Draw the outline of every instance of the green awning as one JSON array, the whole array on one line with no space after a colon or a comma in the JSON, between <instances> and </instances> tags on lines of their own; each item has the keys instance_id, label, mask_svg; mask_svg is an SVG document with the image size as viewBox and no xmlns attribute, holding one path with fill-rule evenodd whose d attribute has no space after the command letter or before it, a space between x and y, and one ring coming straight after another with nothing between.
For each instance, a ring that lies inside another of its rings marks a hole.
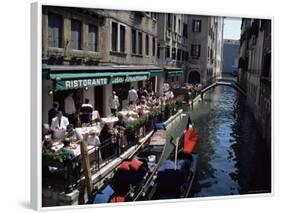
<instances>
[{"instance_id":1,"label":"green awning","mask_svg":"<svg viewBox=\"0 0 281 213\"><path fill-rule=\"evenodd\" d=\"M168 75L171 76L181 76L183 73L183 71L168 71Z\"/></svg>"},{"instance_id":2,"label":"green awning","mask_svg":"<svg viewBox=\"0 0 281 213\"><path fill-rule=\"evenodd\" d=\"M151 70L150 73L150 77L162 76L163 74L163 70L162 69L160 70Z\"/></svg>"},{"instance_id":3,"label":"green awning","mask_svg":"<svg viewBox=\"0 0 281 213\"><path fill-rule=\"evenodd\" d=\"M88 72L80 73L82 72L76 73L72 72L62 73L56 73L54 72L49 74L50 79L54 80L54 87L53 89L57 91L60 90L76 89L80 88L91 87L110 84L114 84L131 82L136 81L142 81L146 80L150 78L150 72L104 72L86 73Z\"/></svg>"}]
</instances>

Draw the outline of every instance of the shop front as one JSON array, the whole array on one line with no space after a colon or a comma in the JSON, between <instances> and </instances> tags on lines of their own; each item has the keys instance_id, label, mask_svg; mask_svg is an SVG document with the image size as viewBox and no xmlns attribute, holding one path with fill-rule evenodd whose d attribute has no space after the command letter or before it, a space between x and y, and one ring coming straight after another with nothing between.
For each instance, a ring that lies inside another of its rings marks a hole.
<instances>
[{"instance_id":1,"label":"shop front","mask_svg":"<svg viewBox=\"0 0 281 213\"><path fill-rule=\"evenodd\" d=\"M183 68L165 68L165 79L166 83L168 83L171 87L172 88L176 88L180 87L183 82L183 76L184 78L183 73L184 73L182 69Z\"/></svg>"},{"instance_id":2,"label":"shop front","mask_svg":"<svg viewBox=\"0 0 281 213\"><path fill-rule=\"evenodd\" d=\"M133 84L137 90L139 82L144 86L146 81L150 81L152 77L155 85L155 76L157 79L156 70L159 76L162 69L128 69L119 67L115 68L111 67L107 68L101 67L90 67L82 66L84 67L64 66L48 66L48 78L42 81L48 84L43 91L43 100L45 97L47 103L43 105L43 122L46 122L47 114L52 105L53 101L59 103L59 107L63 112L65 111L64 100L72 92L77 116L80 112L80 108L86 98L90 100L90 102L99 113L102 118L110 114L109 101L109 97L111 96L112 90L115 90L120 100L122 107L126 107L126 102L128 91Z\"/></svg>"}]
</instances>

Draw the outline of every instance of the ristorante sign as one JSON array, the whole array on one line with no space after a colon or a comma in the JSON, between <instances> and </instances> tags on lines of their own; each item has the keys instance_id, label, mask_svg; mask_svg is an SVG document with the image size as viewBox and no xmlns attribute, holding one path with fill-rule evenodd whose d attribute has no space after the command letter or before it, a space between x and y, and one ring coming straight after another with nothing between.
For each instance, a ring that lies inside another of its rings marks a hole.
<instances>
[{"instance_id":1,"label":"ristorante sign","mask_svg":"<svg viewBox=\"0 0 281 213\"><path fill-rule=\"evenodd\" d=\"M138 75L134 76L129 76L115 77L107 78L109 77L94 78L84 79L80 79L62 80L56 81L55 85L55 89L58 90L63 90L76 89L81 88L98 86L110 84L119 84L136 81L143 81L148 79L149 78L148 75Z\"/></svg>"}]
</instances>

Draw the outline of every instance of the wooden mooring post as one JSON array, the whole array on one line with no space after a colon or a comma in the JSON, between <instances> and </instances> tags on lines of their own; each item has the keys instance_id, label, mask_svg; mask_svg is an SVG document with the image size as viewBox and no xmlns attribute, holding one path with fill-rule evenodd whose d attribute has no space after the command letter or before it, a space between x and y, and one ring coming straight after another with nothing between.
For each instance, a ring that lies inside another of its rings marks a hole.
<instances>
[{"instance_id":1,"label":"wooden mooring post","mask_svg":"<svg viewBox=\"0 0 281 213\"><path fill-rule=\"evenodd\" d=\"M85 175L85 185L87 190L88 198L91 195L93 187L91 176L91 172L90 165L89 157L88 153L87 144L85 140L83 140L80 145L81 157L82 166L84 177Z\"/></svg>"}]
</instances>

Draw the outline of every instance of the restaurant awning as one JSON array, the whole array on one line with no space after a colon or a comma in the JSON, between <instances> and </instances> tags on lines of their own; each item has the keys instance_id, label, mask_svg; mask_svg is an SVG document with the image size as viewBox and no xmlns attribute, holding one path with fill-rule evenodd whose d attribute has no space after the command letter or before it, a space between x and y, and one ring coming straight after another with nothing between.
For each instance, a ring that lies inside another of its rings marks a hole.
<instances>
[{"instance_id":1,"label":"restaurant awning","mask_svg":"<svg viewBox=\"0 0 281 213\"><path fill-rule=\"evenodd\" d=\"M173 77L176 76L181 76L183 73L183 71L170 71L169 70L168 75Z\"/></svg>"},{"instance_id":2,"label":"restaurant awning","mask_svg":"<svg viewBox=\"0 0 281 213\"><path fill-rule=\"evenodd\" d=\"M183 72L182 68L170 67L169 68L165 68L166 73L167 71L168 76L172 76L170 77L176 76L180 76L184 73Z\"/></svg>"},{"instance_id":3,"label":"restaurant awning","mask_svg":"<svg viewBox=\"0 0 281 213\"><path fill-rule=\"evenodd\" d=\"M76 89L79 88L99 86L104 85L111 84L124 83L136 81L142 81L146 80L150 78L150 72L98 72L94 73L49 73L50 79L54 80L54 87L53 89L57 91L60 90Z\"/></svg>"},{"instance_id":4,"label":"restaurant awning","mask_svg":"<svg viewBox=\"0 0 281 213\"><path fill-rule=\"evenodd\" d=\"M161 76L163 75L163 70L161 69L157 70L152 70L151 69L150 74L151 79L152 77Z\"/></svg>"}]
</instances>

